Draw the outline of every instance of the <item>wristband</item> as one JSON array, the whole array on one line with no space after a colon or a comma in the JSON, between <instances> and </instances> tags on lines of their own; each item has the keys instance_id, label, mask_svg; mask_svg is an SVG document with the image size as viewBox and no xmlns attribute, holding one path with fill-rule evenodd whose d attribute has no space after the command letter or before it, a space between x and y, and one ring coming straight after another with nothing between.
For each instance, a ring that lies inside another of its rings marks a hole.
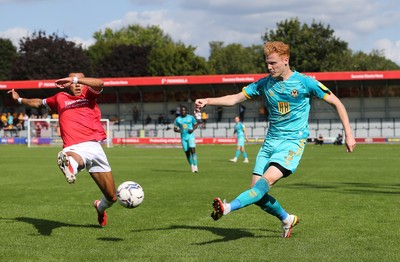
<instances>
[{"instance_id":1,"label":"wristband","mask_svg":"<svg viewBox=\"0 0 400 262\"><path fill-rule=\"evenodd\" d=\"M73 79L73 84L77 84L78 82L78 77L74 76Z\"/></svg>"},{"instance_id":2,"label":"wristband","mask_svg":"<svg viewBox=\"0 0 400 262\"><path fill-rule=\"evenodd\" d=\"M22 104L22 98L18 98L17 100L19 104Z\"/></svg>"}]
</instances>

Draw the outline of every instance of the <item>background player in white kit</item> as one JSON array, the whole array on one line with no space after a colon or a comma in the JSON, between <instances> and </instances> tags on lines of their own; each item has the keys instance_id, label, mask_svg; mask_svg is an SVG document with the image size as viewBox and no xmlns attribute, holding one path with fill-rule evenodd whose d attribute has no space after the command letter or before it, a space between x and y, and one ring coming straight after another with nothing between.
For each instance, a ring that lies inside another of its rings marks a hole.
<instances>
[{"instance_id":1,"label":"background player in white kit","mask_svg":"<svg viewBox=\"0 0 400 262\"><path fill-rule=\"evenodd\" d=\"M36 98L29 99L20 97L18 93L13 89L8 92L12 94L12 98L19 103L32 107L37 108L44 105L49 109L58 113L61 137L63 141L63 150L58 153L57 162L68 183L74 183L78 172L84 169L88 170L91 176L103 193L102 199L94 201L94 206L97 212L99 224L103 227L107 225L107 215L105 210L113 205L117 200L114 180L111 169L104 151L100 143L102 140L106 139L106 134L100 122L101 116L101 112L96 102L96 100L102 91L104 82L100 79L85 77L83 73L70 73L68 77L56 80L55 85L60 88L66 88L70 93L64 92L60 92L53 96L44 99Z\"/></svg>"}]
</instances>

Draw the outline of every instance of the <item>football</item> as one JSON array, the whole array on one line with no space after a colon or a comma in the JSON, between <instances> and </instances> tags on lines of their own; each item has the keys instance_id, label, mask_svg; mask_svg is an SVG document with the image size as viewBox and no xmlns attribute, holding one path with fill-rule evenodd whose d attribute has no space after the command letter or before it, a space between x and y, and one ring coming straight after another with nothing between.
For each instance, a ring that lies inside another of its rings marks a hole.
<instances>
[{"instance_id":1,"label":"football","mask_svg":"<svg viewBox=\"0 0 400 262\"><path fill-rule=\"evenodd\" d=\"M117 199L119 204L124 207L130 209L138 207L143 201L144 199L144 193L143 189L138 183L131 181L127 181L125 182L124 182L118 187L117 192Z\"/></svg>"}]
</instances>

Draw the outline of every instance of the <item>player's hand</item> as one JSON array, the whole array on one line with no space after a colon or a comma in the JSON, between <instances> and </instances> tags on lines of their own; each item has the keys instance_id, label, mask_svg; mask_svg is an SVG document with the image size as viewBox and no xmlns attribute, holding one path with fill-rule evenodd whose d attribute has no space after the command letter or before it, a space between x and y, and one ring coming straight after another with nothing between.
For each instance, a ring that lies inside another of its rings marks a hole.
<instances>
[{"instance_id":1,"label":"player's hand","mask_svg":"<svg viewBox=\"0 0 400 262\"><path fill-rule=\"evenodd\" d=\"M349 153L353 152L356 146L356 142L353 136L352 135L348 136L346 135L345 141L347 153L348 151Z\"/></svg>"},{"instance_id":2,"label":"player's hand","mask_svg":"<svg viewBox=\"0 0 400 262\"><path fill-rule=\"evenodd\" d=\"M206 99L196 99L195 104L195 113L198 112L208 104L208 98L204 98Z\"/></svg>"},{"instance_id":3,"label":"player's hand","mask_svg":"<svg viewBox=\"0 0 400 262\"><path fill-rule=\"evenodd\" d=\"M10 90L6 93L11 93L12 97L14 100L18 100L18 98L20 98L19 94L13 89Z\"/></svg>"},{"instance_id":4,"label":"player's hand","mask_svg":"<svg viewBox=\"0 0 400 262\"><path fill-rule=\"evenodd\" d=\"M189 129L188 132L190 135L194 130L193 129Z\"/></svg>"},{"instance_id":5,"label":"player's hand","mask_svg":"<svg viewBox=\"0 0 400 262\"><path fill-rule=\"evenodd\" d=\"M67 77L65 78L59 79L55 81L56 88L57 87L61 89L65 88L69 88L70 86L73 82L73 78L71 77Z\"/></svg>"}]
</instances>

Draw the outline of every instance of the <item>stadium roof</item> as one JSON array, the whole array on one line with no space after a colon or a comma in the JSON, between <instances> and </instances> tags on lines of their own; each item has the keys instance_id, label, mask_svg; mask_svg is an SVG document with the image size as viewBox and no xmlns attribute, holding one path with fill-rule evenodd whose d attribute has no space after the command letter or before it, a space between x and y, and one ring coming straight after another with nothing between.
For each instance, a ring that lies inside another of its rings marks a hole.
<instances>
[{"instance_id":1,"label":"stadium roof","mask_svg":"<svg viewBox=\"0 0 400 262\"><path fill-rule=\"evenodd\" d=\"M137 86L155 86L178 85L220 84L251 83L267 75L265 74L231 74L229 75L213 75L191 76L174 76L152 77L132 77L110 78L102 78L106 86L124 87ZM331 72L303 73L321 81L340 81L363 80L381 80L400 79L400 70L393 70L391 71L363 71L341 72ZM17 89L37 89L56 88L54 83L55 79L51 79L47 80L35 80L13 81L0 81L0 90Z\"/></svg>"}]
</instances>

